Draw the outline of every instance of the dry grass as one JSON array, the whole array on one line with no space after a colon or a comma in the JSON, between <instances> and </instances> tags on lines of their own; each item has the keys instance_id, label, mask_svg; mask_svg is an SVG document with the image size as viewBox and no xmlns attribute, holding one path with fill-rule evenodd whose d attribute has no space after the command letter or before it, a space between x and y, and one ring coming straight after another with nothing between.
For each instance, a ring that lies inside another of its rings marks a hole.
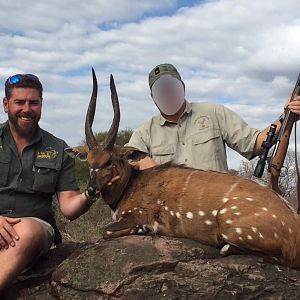
<instances>
[{"instance_id":1,"label":"dry grass","mask_svg":"<svg viewBox=\"0 0 300 300\"><path fill-rule=\"evenodd\" d=\"M61 232L64 241L89 242L93 241L97 241L102 235L102 231L104 226L111 222L111 212L109 207L101 199L94 203L88 212L81 216L77 219L73 221L67 220L59 211L57 202L58 201L54 200L53 204L56 216L57 225Z\"/></svg>"}]
</instances>

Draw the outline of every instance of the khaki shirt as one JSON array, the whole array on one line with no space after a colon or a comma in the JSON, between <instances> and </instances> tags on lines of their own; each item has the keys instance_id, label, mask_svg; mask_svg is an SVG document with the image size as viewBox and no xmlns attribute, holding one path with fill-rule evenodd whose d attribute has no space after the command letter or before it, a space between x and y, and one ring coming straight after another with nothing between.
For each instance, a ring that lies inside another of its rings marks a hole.
<instances>
[{"instance_id":1,"label":"khaki shirt","mask_svg":"<svg viewBox=\"0 0 300 300\"><path fill-rule=\"evenodd\" d=\"M145 123L134 132L127 146L131 146L148 153L158 164L162 164L172 160L176 164L183 164L186 166L198 169L222 171L227 172L228 169L225 144L246 158L251 159L257 136L260 131L250 127L235 113L222 105L209 103L187 103L185 111L177 124L169 122L161 115L154 117Z\"/></svg>"}]
</instances>

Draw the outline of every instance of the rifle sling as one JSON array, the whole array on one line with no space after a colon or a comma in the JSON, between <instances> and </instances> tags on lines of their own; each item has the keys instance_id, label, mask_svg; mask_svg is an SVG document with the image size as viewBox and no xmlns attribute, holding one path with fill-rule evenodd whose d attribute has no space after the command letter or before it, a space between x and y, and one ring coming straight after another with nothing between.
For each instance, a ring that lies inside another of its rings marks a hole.
<instances>
[{"instance_id":1,"label":"rifle sling","mask_svg":"<svg viewBox=\"0 0 300 300\"><path fill-rule=\"evenodd\" d=\"M300 209L300 181L299 168L298 163L297 146L297 115L295 115L294 126L295 151L295 166L297 178L297 199L298 205L297 212L299 215Z\"/></svg>"}]
</instances>

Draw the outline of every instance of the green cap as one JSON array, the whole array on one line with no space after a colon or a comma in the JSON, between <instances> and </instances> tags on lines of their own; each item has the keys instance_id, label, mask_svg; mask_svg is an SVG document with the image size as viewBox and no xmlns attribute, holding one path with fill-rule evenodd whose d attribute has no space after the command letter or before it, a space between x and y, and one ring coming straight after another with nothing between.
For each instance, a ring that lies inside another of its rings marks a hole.
<instances>
[{"instance_id":1,"label":"green cap","mask_svg":"<svg viewBox=\"0 0 300 300\"><path fill-rule=\"evenodd\" d=\"M149 73L149 87L151 88L155 81L164 75L170 75L179 80L182 81L179 73L175 67L171 64L161 64L157 66Z\"/></svg>"}]
</instances>

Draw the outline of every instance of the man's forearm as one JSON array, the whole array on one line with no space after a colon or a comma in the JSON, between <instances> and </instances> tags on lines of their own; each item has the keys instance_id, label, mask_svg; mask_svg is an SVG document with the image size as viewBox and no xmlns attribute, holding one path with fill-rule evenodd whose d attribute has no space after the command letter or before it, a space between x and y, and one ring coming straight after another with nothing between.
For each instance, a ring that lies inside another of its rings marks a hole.
<instances>
[{"instance_id":1,"label":"man's forearm","mask_svg":"<svg viewBox=\"0 0 300 300\"><path fill-rule=\"evenodd\" d=\"M70 220L73 220L77 218L84 213L91 207L92 203L88 201L86 196L85 193L83 193L72 191L74 192L63 192L58 194L60 209L63 215Z\"/></svg>"}]
</instances>

